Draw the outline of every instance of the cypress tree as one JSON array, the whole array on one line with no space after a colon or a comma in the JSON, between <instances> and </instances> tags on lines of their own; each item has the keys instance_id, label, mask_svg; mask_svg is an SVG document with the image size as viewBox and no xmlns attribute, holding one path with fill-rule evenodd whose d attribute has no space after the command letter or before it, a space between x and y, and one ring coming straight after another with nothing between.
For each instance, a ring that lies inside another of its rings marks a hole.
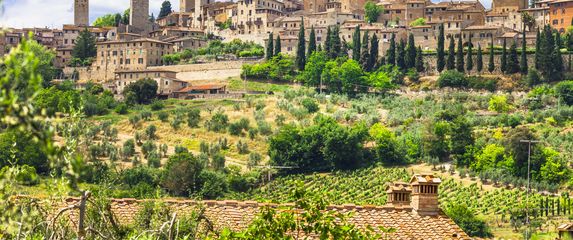
<instances>
[{"instance_id":1,"label":"cypress tree","mask_svg":"<svg viewBox=\"0 0 573 240\"><path fill-rule=\"evenodd\" d=\"M278 35L276 39L276 41L274 53L275 56L279 55L281 53L282 45L280 35Z\"/></svg>"},{"instance_id":2,"label":"cypress tree","mask_svg":"<svg viewBox=\"0 0 573 240\"><path fill-rule=\"evenodd\" d=\"M535 54L535 62L534 64L536 69L539 69L540 65L539 63L540 59L540 52L541 54L540 47L541 38L540 36L540 32L541 31L537 30L536 37Z\"/></svg>"},{"instance_id":3,"label":"cypress tree","mask_svg":"<svg viewBox=\"0 0 573 240\"><path fill-rule=\"evenodd\" d=\"M444 26L442 22L439 27L439 31L437 47L437 68L438 72L442 72L445 66L445 59L444 44L445 40L444 35Z\"/></svg>"},{"instance_id":4,"label":"cypress tree","mask_svg":"<svg viewBox=\"0 0 573 240\"><path fill-rule=\"evenodd\" d=\"M525 29L525 28L525 23L522 35L522 48L520 66L520 71L522 75L526 75L528 72L527 52L526 34Z\"/></svg>"},{"instance_id":5,"label":"cypress tree","mask_svg":"<svg viewBox=\"0 0 573 240\"><path fill-rule=\"evenodd\" d=\"M478 73L482 73L481 72L483 69L483 61L481 45L478 42L478 47L476 59L476 66Z\"/></svg>"},{"instance_id":6,"label":"cypress tree","mask_svg":"<svg viewBox=\"0 0 573 240\"><path fill-rule=\"evenodd\" d=\"M341 48L341 52L337 55L340 56L348 56L349 49L348 46L349 46L344 36L342 37Z\"/></svg>"},{"instance_id":7,"label":"cypress tree","mask_svg":"<svg viewBox=\"0 0 573 240\"><path fill-rule=\"evenodd\" d=\"M406 48L405 63L407 69L413 68L415 67L416 53L416 48L414 40L414 37L412 33L410 33L408 39L408 43Z\"/></svg>"},{"instance_id":8,"label":"cypress tree","mask_svg":"<svg viewBox=\"0 0 573 240\"><path fill-rule=\"evenodd\" d=\"M386 56L386 63L389 64L393 65L396 64L396 48L395 35L396 34L392 33L389 45Z\"/></svg>"},{"instance_id":9,"label":"cypress tree","mask_svg":"<svg viewBox=\"0 0 573 240\"><path fill-rule=\"evenodd\" d=\"M317 48L318 53L319 52L322 52L323 51L322 44L319 44Z\"/></svg>"},{"instance_id":10,"label":"cypress tree","mask_svg":"<svg viewBox=\"0 0 573 240\"><path fill-rule=\"evenodd\" d=\"M342 55L340 55L340 54L342 46L341 45L340 34L340 30L339 26L334 26L331 32L331 38L330 55L332 59L334 59Z\"/></svg>"},{"instance_id":11,"label":"cypress tree","mask_svg":"<svg viewBox=\"0 0 573 240\"><path fill-rule=\"evenodd\" d=\"M450 42L448 52L447 64L446 65L447 70L451 70L455 69L455 44L454 39L452 35L450 35Z\"/></svg>"},{"instance_id":12,"label":"cypress tree","mask_svg":"<svg viewBox=\"0 0 573 240\"><path fill-rule=\"evenodd\" d=\"M555 52L555 46L553 34L551 27L547 25L541 34L540 39L541 37L540 45L539 62L538 60L539 65L538 69L545 80L551 81L553 79L554 75L553 76L556 64L551 61L555 60L553 56Z\"/></svg>"},{"instance_id":13,"label":"cypress tree","mask_svg":"<svg viewBox=\"0 0 573 240\"><path fill-rule=\"evenodd\" d=\"M473 55L472 57L473 52L471 51L473 51L472 47L471 34L467 34L469 35L468 51L467 56L467 61L466 68L468 72L471 72L473 69Z\"/></svg>"},{"instance_id":14,"label":"cypress tree","mask_svg":"<svg viewBox=\"0 0 573 240\"><path fill-rule=\"evenodd\" d=\"M370 51L368 63L368 71L370 71L374 70L374 68L378 60L379 52L379 42L378 38L375 33L371 39L370 47Z\"/></svg>"},{"instance_id":15,"label":"cypress tree","mask_svg":"<svg viewBox=\"0 0 573 240\"><path fill-rule=\"evenodd\" d=\"M312 26L309 38L309 43L308 47L307 58L311 56L317 49L316 42L316 35L315 31L314 26Z\"/></svg>"},{"instance_id":16,"label":"cypress tree","mask_svg":"<svg viewBox=\"0 0 573 240\"><path fill-rule=\"evenodd\" d=\"M304 20L305 19L301 18L301 23L299 31L298 39L298 43L296 57L296 62L298 69L302 71L304 69L306 62L306 52L305 45L306 47L305 35Z\"/></svg>"},{"instance_id":17,"label":"cypress tree","mask_svg":"<svg viewBox=\"0 0 573 240\"><path fill-rule=\"evenodd\" d=\"M331 44L332 37L331 39L332 31L330 25L327 29L327 33L325 41L324 50L327 54L327 55L330 59L330 51L332 43Z\"/></svg>"},{"instance_id":18,"label":"cypress tree","mask_svg":"<svg viewBox=\"0 0 573 240\"><path fill-rule=\"evenodd\" d=\"M494 50L493 39L492 37L489 52L489 57L488 70L491 74L495 70L494 55Z\"/></svg>"},{"instance_id":19,"label":"cypress tree","mask_svg":"<svg viewBox=\"0 0 573 240\"><path fill-rule=\"evenodd\" d=\"M359 62L361 57L361 38L360 25L357 25L353 34L352 45L353 43L352 54L352 59Z\"/></svg>"},{"instance_id":20,"label":"cypress tree","mask_svg":"<svg viewBox=\"0 0 573 240\"><path fill-rule=\"evenodd\" d=\"M403 39L402 39L398 45L397 50L397 55L396 64L401 71L402 71L406 70L405 59L405 43Z\"/></svg>"},{"instance_id":21,"label":"cypress tree","mask_svg":"<svg viewBox=\"0 0 573 240\"><path fill-rule=\"evenodd\" d=\"M506 44L506 40L504 37L502 49L501 64L501 69L500 69L502 73L506 73L507 71L507 55Z\"/></svg>"},{"instance_id":22,"label":"cypress tree","mask_svg":"<svg viewBox=\"0 0 573 240\"><path fill-rule=\"evenodd\" d=\"M560 49L558 45L556 45L554 51L552 55L553 73L551 76L552 77L551 81L561 81L563 77L563 62L561 53ZM558 34L556 38L559 38Z\"/></svg>"},{"instance_id":23,"label":"cypress tree","mask_svg":"<svg viewBox=\"0 0 573 240\"><path fill-rule=\"evenodd\" d=\"M458 72L464 72L465 68L464 59L463 47L462 36L461 33L458 38L458 43L456 55L456 68Z\"/></svg>"},{"instance_id":24,"label":"cypress tree","mask_svg":"<svg viewBox=\"0 0 573 240\"><path fill-rule=\"evenodd\" d=\"M274 56L274 39L272 31L270 34L269 32L269 37L267 45L266 54L266 59L269 60Z\"/></svg>"},{"instance_id":25,"label":"cypress tree","mask_svg":"<svg viewBox=\"0 0 573 240\"><path fill-rule=\"evenodd\" d=\"M423 56L422 50L420 46L419 45L416 51L416 56L415 67L417 72L422 72L424 71L424 67Z\"/></svg>"},{"instance_id":26,"label":"cypress tree","mask_svg":"<svg viewBox=\"0 0 573 240\"><path fill-rule=\"evenodd\" d=\"M361 50L360 63L363 69L367 71L367 64L369 57L370 52L369 47L369 32L365 32L363 36Z\"/></svg>"},{"instance_id":27,"label":"cypress tree","mask_svg":"<svg viewBox=\"0 0 573 240\"><path fill-rule=\"evenodd\" d=\"M520 70L518 59L518 57L516 47L516 42L514 41L511 46L510 49L509 57L506 68L507 68L506 71L508 74L514 74L519 72Z\"/></svg>"}]
</instances>

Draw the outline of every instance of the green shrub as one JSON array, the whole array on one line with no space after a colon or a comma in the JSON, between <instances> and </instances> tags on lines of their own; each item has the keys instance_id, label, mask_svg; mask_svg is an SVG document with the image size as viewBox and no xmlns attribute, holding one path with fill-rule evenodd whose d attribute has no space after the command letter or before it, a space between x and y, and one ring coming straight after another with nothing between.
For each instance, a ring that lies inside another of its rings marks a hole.
<instances>
[{"instance_id":1,"label":"green shrub","mask_svg":"<svg viewBox=\"0 0 573 240\"><path fill-rule=\"evenodd\" d=\"M152 115L152 113L151 112L147 110L142 110L140 114L142 120L143 119L145 121L149 121L151 119Z\"/></svg>"},{"instance_id":2,"label":"green shrub","mask_svg":"<svg viewBox=\"0 0 573 240\"><path fill-rule=\"evenodd\" d=\"M239 153L240 154L245 154L249 153L249 148L247 143L240 140L238 141L236 146Z\"/></svg>"},{"instance_id":3,"label":"green shrub","mask_svg":"<svg viewBox=\"0 0 573 240\"><path fill-rule=\"evenodd\" d=\"M150 125L147 127L145 132L148 139L155 139L156 135L156 133L157 129L155 125Z\"/></svg>"},{"instance_id":4,"label":"green shrub","mask_svg":"<svg viewBox=\"0 0 573 240\"><path fill-rule=\"evenodd\" d=\"M36 172L36 169L32 166L24 165L19 168L19 170L16 175L15 178L17 182L23 185L29 185L27 186L37 185L39 182L39 178Z\"/></svg>"},{"instance_id":5,"label":"green shrub","mask_svg":"<svg viewBox=\"0 0 573 240\"><path fill-rule=\"evenodd\" d=\"M133 139L129 139L125 141L123 145L122 152L124 159L126 159L133 156L135 153L135 142Z\"/></svg>"},{"instance_id":6,"label":"green shrub","mask_svg":"<svg viewBox=\"0 0 573 240\"><path fill-rule=\"evenodd\" d=\"M459 88L467 87L468 86L468 82L464 74L454 70L449 70L441 73L440 77L438 79L438 87L442 88L446 87Z\"/></svg>"},{"instance_id":7,"label":"green shrub","mask_svg":"<svg viewBox=\"0 0 573 240\"><path fill-rule=\"evenodd\" d=\"M127 104L123 103L119 103L121 104L118 104L114 110L117 113L123 115L128 113L128 108Z\"/></svg>"},{"instance_id":8,"label":"green shrub","mask_svg":"<svg viewBox=\"0 0 573 240\"><path fill-rule=\"evenodd\" d=\"M198 109L191 109L187 114L187 122L189 127L193 128L197 128L201 119L200 112L200 110Z\"/></svg>"},{"instance_id":9,"label":"green shrub","mask_svg":"<svg viewBox=\"0 0 573 240\"><path fill-rule=\"evenodd\" d=\"M301 103L304 108L310 113L314 113L318 111L319 110L319 106L316 100L315 100L311 98L304 98Z\"/></svg>"},{"instance_id":10,"label":"green shrub","mask_svg":"<svg viewBox=\"0 0 573 240\"><path fill-rule=\"evenodd\" d=\"M158 100L154 100L150 105L151 110L153 111L157 111L162 110L165 106L163 102L164 101Z\"/></svg>"},{"instance_id":11,"label":"green shrub","mask_svg":"<svg viewBox=\"0 0 573 240\"><path fill-rule=\"evenodd\" d=\"M221 112L217 112L219 113L214 114L211 119L206 122L206 126L209 131L219 132L223 132L228 126L228 122L229 120L227 115Z\"/></svg>"},{"instance_id":12,"label":"green shrub","mask_svg":"<svg viewBox=\"0 0 573 240\"><path fill-rule=\"evenodd\" d=\"M167 122L169 117L169 113L164 111L163 112L159 112L158 115L158 119L162 122Z\"/></svg>"},{"instance_id":13,"label":"green shrub","mask_svg":"<svg viewBox=\"0 0 573 240\"><path fill-rule=\"evenodd\" d=\"M555 91L557 96L560 100L563 103L569 105L573 105L573 81L565 81L558 83L555 87Z\"/></svg>"},{"instance_id":14,"label":"green shrub","mask_svg":"<svg viewBox=\"0 0 573 240\"><path fill-rule=\"evenodd\" d=\"M508 102L507 97L503 95L493 95L489 101L489 105L488 110L493 111L500 113L509 112L507 111L511 110L511 106Z\"/></svg>"}]
</instances>

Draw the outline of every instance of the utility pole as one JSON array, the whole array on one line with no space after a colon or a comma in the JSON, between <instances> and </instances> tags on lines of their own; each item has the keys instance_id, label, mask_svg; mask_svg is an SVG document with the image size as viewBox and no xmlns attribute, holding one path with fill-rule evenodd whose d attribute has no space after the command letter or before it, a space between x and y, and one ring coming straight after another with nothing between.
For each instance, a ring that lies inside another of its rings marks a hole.
<instances>
[{"instance_id":1,"label":"utility pole","mask_svg":"<svg viewBox=\"0 0 573 240\"><path fill-rule=\"evenodd\" d=\"M533 140L520 140L521 143L528 143L528 154L527 175L527 182L526 203L526 223L528 226L528 230L526 235L526 239L530 238L531 231L531 227L529 217L529 203L530 183L530 168L531 148L531 144L539 143L541 141Z\"/></svg>"}]
</instances>

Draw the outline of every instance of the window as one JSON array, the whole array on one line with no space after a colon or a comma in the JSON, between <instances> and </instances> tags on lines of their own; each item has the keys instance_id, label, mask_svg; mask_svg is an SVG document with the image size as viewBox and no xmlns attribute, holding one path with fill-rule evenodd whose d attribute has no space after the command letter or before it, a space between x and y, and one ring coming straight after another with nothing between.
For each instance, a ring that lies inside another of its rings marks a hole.
<instances>
[{"instance_id":1,"label":"window","mask_svg":"<svg viewBox=\"0 0 573 240\"><path fill-rule=\"evenodd\" d=\"M143 58L139 58L138 61L139 64L143 64L144 62Z\"/></svg>"}]
</instances>

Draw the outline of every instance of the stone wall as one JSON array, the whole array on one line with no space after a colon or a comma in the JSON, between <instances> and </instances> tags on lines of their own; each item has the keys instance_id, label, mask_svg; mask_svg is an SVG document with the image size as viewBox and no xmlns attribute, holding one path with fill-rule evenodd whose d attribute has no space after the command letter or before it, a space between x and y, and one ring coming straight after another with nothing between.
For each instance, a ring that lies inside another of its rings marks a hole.
<instances>
[{"instance_id":1,"label":"stone wall","mask_svg":"<svg viewBox=\"0 0 573 240\"><path fill-rule=\"evenodd\" d=\"M239 78L243 64L251 64L259 62L257 61L247 61L240 60L236 61L223 61L210 63L200 64L177 65L169 66L150 67L147 69L157 69L168 70L177 72L177 78L184 81L218 80L225 80L229 78Z\"/></svg>"}]
</instances>

